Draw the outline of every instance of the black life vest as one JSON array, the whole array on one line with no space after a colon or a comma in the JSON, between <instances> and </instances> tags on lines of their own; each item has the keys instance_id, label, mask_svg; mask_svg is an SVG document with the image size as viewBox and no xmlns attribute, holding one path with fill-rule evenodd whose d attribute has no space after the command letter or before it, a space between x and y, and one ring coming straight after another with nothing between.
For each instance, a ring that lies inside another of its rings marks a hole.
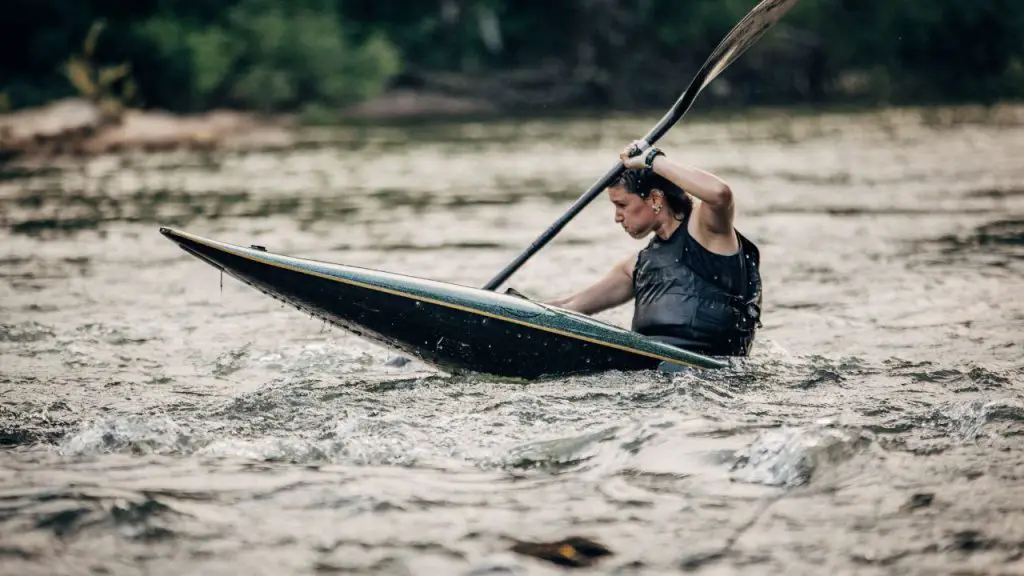
<instances>
[{"instance_id":1,"label":"black life vest","mask_svg":"<svg viewBox=\"0 0 1024 576\"><path fill-rule=\"evenodd\" d=\"M683 221L670 238L664 241L656 237L639 253L633 275L635 305L632 330L675 346L699 353L716 356L745 356L749 354L760 319L762 289L759 271L760 255L755 244L737 232L740 247L739 266L745 281L740 283L741 294L731 294L696 270L687 256L686 250L706 250L687 232L688 221Z\"/></svg>"}]
</instances>

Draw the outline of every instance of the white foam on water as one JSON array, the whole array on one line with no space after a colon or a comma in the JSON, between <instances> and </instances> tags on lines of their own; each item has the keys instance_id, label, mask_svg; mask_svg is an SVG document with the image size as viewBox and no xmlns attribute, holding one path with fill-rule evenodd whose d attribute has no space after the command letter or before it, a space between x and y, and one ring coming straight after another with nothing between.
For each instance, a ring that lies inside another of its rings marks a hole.
<instances>
[{"instance_id":1,"label":"white foam on water","mask_svg":"<svg viewBox=\"0 0 1024 576\"><path fill-rule=\"evenodd\" d=\"M769 430L759 435L755 441L745 449L737 453L738 458L731 475L737 481L775 486L793 487L809 483L817 472L824 467L847 460L870 443L870 438L860 431L851 431L828 427L816 426L812 427L782 427Z\"/></svg>"},{"instance_id":2,"label":"white foam on water","mask_svg":"<svg viewBox=\"0 0 1024 576\"><path fill-rule=\"evenodd\" d=\"M59 447L59 453L76 456L111 453L152 454L164 455L190 452L195 443L193 433L167 416L135 416L116 417L88 424L75 433L66 437Z\"/></svg>"}]
</instances>

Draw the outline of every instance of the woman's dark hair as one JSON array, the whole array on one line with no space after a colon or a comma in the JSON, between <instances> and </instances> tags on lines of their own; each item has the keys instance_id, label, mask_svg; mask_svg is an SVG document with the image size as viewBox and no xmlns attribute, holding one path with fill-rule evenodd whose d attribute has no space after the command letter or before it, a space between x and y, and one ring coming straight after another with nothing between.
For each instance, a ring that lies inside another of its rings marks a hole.
<instances>
[{"instance_id":1,"label":"woman's dark hair","mask_svg":"<svg viewBox=\"0 0 1024 576\"><path fill-rule=\"evenodd\" d=\"M657 189L663 192L665 200L678 220L684 220L689 217L693 207L693 201L682 188L647 168L639 168L637 169L626 169L611 186L620 186L629 192L637 195L645 199L649 197L652 190Z\"/></svg>"}]
</instances>

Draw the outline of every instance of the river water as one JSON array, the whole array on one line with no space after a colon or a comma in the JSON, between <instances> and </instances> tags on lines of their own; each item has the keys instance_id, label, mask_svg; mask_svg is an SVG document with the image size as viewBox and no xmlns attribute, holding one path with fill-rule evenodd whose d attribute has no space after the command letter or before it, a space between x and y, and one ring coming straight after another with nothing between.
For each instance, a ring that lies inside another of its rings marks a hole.
<instances>
[{"instance_id":1,"label":"river water","mask_svg":"<svg viewBox=\"0 0 1024 576\"><path fill-rule=\"evenodd\" d=\"M3 574L553 574L565 569L509 550L516 541L552 542L575 535L596 540L613 551L587 573L624 574L699 573L1024 574L1024 113L1018 107L805 114L771 112L683 123L662 141L668 154L724 176L737 194L739 229L761 246L765 287L764 325L751 358L727 371L702 373L614 373L533 383L447 374L303 316L185 254L157 232L166 224L218 240L477 286L489 280L613 163L620 148L646 131L656 118L633 116L321 130L302 134L302 144L279 151L134 154L6 167L0 180L0 568ZM551 298L581 288L643 245L622 233L602 196L512 278L511 285L534 298ZM599 317L628 326L628 305Z\"/></svg>"}]
</instances>

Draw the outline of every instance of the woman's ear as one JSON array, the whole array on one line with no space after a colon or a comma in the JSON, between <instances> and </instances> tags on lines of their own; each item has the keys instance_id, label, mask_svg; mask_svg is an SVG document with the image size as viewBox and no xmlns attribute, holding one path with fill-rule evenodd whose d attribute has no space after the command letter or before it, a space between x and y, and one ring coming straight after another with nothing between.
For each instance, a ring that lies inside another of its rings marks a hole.
<instances>
[{"instance_id":1,"label":"woman's ear","mask_svg":"<svg viewBox=\"0 0 1024 576\"><path fill-rule=\"evenodd\" d=\"M656 214L660 213L665 203L665 195L660 189L652 189L647 199L655 213Z\"/></svg>"}]
</instances>

